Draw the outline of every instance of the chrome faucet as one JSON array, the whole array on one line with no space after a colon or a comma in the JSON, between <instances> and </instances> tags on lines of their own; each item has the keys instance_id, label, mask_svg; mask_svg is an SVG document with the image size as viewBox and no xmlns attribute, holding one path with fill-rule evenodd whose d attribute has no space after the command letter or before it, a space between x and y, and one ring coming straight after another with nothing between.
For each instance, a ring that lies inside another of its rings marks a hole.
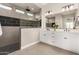
<instances>
[{"instance_id":1,"label":"chrome faucet","mask_svg":"<svg viewBox=\"0 0 79 59\"><path fill-rule=\"evenodd\" d=\"M63 31L69 32L71 30L68 30L67 28Z\"/></svg>"},{"instance_id":2,"label":"chrome faucet","mask_svg":"<svg viewBox=\"0 0 79 59\"><path fill-rule=\"evenodd\" d=\"M66 31L67 33L67 28L63 31Z\"/></svg>"}]
</instances>

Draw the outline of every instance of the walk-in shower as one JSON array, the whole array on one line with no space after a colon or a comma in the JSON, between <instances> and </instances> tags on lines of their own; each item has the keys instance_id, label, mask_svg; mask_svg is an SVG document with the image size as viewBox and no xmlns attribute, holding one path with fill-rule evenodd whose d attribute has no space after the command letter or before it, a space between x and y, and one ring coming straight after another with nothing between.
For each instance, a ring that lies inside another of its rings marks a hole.
<instances>
[{"instance_id":1,"label":"walk-in shower","mask_svg":"<svg viewBox=\"0 0 79 59\"><path fill-rule=\"evenodd\" d=\"M0 16L0 54L7 54L19 49L20 49L20 20L15 18L8 17Z\"/></svg>"}]
</instances>

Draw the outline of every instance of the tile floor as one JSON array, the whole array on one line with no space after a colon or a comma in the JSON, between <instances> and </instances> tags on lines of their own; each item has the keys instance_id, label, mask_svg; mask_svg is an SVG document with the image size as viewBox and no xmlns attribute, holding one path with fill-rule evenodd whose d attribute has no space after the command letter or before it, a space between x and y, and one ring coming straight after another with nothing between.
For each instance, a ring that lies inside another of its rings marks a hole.
<instances>
[{"instance_id":1,"label":"tile floor","mask_svg":"<svg viewBox=\"0 0 79 59\"><path fill-rule=\"evenodd\" d=\"M43 43L39 42L41 43L38 43L34 45L23 50L19 50L9 54L10 55L77 55L77 54L69 51L58 48L54 46L46 45L48 44Z\"/></svg>"}]
</instances>

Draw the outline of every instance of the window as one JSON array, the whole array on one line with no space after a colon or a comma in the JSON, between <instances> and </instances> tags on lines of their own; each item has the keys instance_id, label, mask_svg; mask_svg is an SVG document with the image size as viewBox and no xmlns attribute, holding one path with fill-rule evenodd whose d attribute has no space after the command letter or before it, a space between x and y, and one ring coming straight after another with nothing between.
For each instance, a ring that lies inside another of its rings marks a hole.
<instances>
[{"instance_id":1,"label":"window","mask_svg":"<svg viewBox=\"0 0 79 59\"><path fill-rule=\"evenodd\" d=\"M28 16L33 16L33 14L31 13L27 13Z\"/></svg>"},{"instance_id":2,"label":"window","mask_svg":"<svg viewBox=\"0 0 79 59\"><path fill-rule=\"evenodd\" d=\"M24 14L26 12L16 9L16 12Z\"/></svg>"},{"instance_id":3,"label":"window","mask_svg":"<svg viewBox=\"0 0 79 59\"><path fill-rule=\"evenodd\" d=\"M66 24L66 28L73 28L74 26L73 22L67 22Z\"/></svg>"},{"instance_id":4,"label":"window","mask_svg":"<svg viewBox=\"0 0 79 59\"><path fill-rule=\"evenodd\" d=\"M4 5L0 4L0 7L8 10L12 10L12 8Z\"/></svg>"}]
</instances>

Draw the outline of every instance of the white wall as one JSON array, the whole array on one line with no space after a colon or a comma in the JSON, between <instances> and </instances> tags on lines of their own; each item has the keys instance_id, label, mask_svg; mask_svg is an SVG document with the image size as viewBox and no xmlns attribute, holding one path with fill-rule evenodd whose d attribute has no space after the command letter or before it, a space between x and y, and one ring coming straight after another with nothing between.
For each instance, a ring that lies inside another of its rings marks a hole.
<instances>
[{"instance_id":1,"label":"white wall","mask_svg":"<svg viewBox=\"0 0 79 59\"><path fill-rule=\"evenodd\" d=\"M42 7L41 17L42 15L41 26L42 24L42 29L46 28L46 19L44 13L45 15L44 10Z\"/></svg>"},{"instance_id":2,"label":"white wall","mask_svg":"<svg viewBox=\"0 0 79 59\"><path fill-rule=\"evenodd\" d=\"M30 44L37 42L39 42L40 37L39 39L40 32L40 28L23 28L25 29L21 29L21 49L25 48Z\"/></svg>"},{"instance_id":3,"label":"white wall","mask_svg":"<svg viewBox=\"0 0 79 59\"><path fill-rule=\"evenodd\" d=\"M63 20L61 15L57 15L55 19L56 24L59 25L58 28L62 28L63 26Z\"/></svg>"}]
</instances>

